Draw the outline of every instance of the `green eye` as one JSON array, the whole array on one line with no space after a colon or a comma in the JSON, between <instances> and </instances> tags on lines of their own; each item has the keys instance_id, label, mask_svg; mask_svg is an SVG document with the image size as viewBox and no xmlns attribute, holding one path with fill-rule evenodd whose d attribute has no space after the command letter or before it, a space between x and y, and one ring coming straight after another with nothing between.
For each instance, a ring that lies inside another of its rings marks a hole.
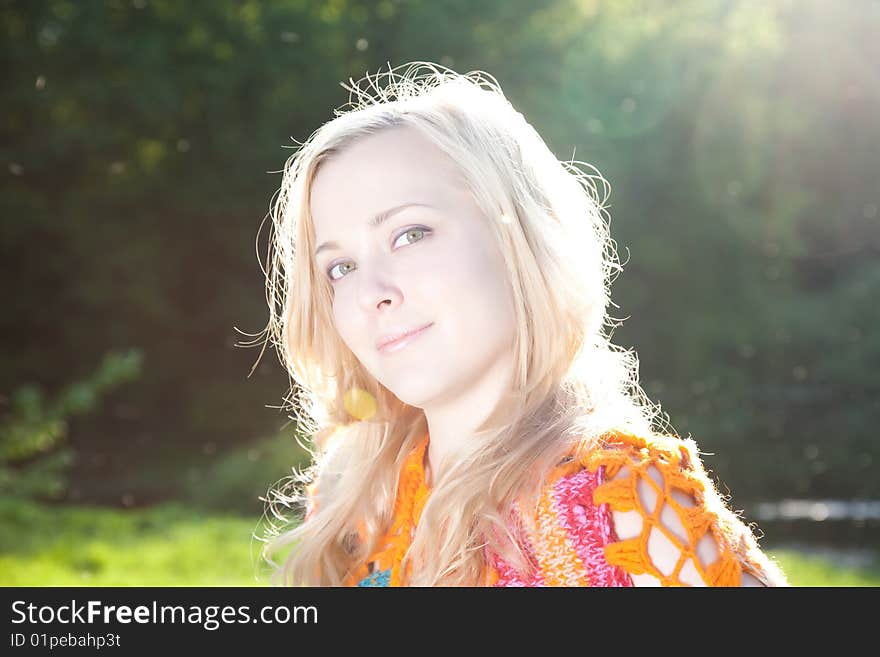
<instances>
[{"instance_id":1,"label":"green eye","mask_svg":"<svg viewBox=\"0 0 880 657\"><path fill-rule=\"evenodd\" d=\"M342 277L333 277L332 272L337 268L345 265L352 264L347 261L342 263L338 263L332 266L327 272L328 275L331 280L337 280Z\"/></svg>"},{"instance_id":2,"label":"green eye","mask_svg":"<svg viewBox=\"0 0 880 657\"><path fill-rule=\"evenodd\" d=\"M397 244L402 237L406 236L409 244L422 240L426 234L431 232L431 229L421 226L416 226L407 229L396 237L392 246ZM332 265L326 272L332 283L339 280L353 269L353 262L349 261L345 261ZM341 275L337 276L333 276L333 271L350 264L352 268L343 271Z\"/></svg>"},{"instance_id":3,"label":"green eye","mask_svg":"<svg viewBox=\"0 0 880 657\"><path fill-rule=\"evenodd\" d=\"M396 244L399 239L405 236L409 236L413 234L418 235L418 238L414 239L413 241L418 241L423 238L423 236L427 229L419 227L414 227L408 229L404 232L400 234L394 243ZM411 241L408 243L413 243Z\"/></svg>"}]
</instances>

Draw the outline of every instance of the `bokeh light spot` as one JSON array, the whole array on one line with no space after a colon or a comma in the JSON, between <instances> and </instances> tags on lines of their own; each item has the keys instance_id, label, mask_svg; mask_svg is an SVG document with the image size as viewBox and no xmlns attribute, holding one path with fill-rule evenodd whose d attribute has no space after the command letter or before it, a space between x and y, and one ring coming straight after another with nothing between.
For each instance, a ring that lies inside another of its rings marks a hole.
<instances>
[{"instance_id":1,"label":"bokeh light spot","mask_svg":"<svg viewBox=\"0 0 880 657\"><path fill-rule=\"evenodd\" d=\"M359 420L366 420L375 415L377 408L376 399L368 392L358 388L351 388L344 396L344 406L349 415Z\"/></svg>"}]
</instances>

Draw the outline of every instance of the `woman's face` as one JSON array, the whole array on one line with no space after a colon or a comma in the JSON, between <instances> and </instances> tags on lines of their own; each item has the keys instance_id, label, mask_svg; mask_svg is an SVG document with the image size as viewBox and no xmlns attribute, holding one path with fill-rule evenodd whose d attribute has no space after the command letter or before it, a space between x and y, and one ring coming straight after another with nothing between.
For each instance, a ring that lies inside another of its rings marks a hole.
<instances>
[{"instance_id":1,"label":"woman's face","mask_svg":"<svg viewBox=\"0 0 880 657\"><path fill-rule=\"evenodd\" d=\"M414 128L398 127L365 138L322 164L313 181L310 204L318 253L313 254L319 274L327 277L333 290L333 318L340 337L364 366L382 384L405 403L421 408L454 401L511 355L515 330L514 310L503 261L486 219L457 175L453 162ZM408 340L381 350L377 344L384 336L430 325ZM374 226L373 218L386 213L383 223Z\"/></svg>"}]
</instances>

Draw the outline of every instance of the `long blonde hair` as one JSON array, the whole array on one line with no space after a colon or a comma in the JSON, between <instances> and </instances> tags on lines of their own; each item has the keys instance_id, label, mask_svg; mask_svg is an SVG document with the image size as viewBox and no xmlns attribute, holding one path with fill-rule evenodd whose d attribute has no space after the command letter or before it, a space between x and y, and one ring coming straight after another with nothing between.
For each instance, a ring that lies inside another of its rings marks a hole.
<instances>
[{"instance_id":1,"label":"long blonde hair","mask_svg":"<svg viewBox=\"0 0 880 657\"><path fill-rule=\"evenodd\" d=\"M576 444L598 444L602 435L614 429L649 435L669 424L640 388L636 353L612 345L605 328L615 328L606 315L614 273L622 270L607 225L606 203L611 187L591 165L573 160L559 161L524 117L510 103L493 77L481 71L459 74L433 63L414 62L365 79L348 87L350 110L339 109L285 163L281 187L270 206L272 229L266 275L270 318L266 331L291 379L289 404L314 460L309 468L294 473L267 496L267 517L285 521L271 526L263 551L276 585L339 586L369 557L390 525L402 462L428 430L423 410L403 403L373 378L335 332L332 316L332 290L311 259L315 240L309 204L310 187L320 165L364 137L397 126L414 126L453 160L490 225L504 256L516 312L514 372L510 395L500 401L457 462L434 481L403 566L412 560L411 585L474 585L481 581L489 549L527 573L532 565L504 522L516 498L521 506L536 503L547 471ZM353 394L369 401L369 414L353 409ZM271 559L281 548L292 548L282 565ZM309 522L296 522L308 505ZM282 507L295 510L295 518L285 516Z\"/></svg>"}]
</instances>

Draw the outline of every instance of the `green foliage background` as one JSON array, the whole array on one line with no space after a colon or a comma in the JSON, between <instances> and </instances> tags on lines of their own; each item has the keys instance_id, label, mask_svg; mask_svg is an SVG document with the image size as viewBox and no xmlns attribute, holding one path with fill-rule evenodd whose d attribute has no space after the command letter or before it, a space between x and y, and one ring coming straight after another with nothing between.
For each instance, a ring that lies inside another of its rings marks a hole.
<instances>
[{"instance_id":1,"label":"green foliage background","mask_svg":"<svg viewBox=\"0 0 880 657\"><path fill-rule=\"evenodd\" d=\"M547 1L192 1L150 0L91 2L36 0L0 4L0 55L5 75L0 106L1 298L0 391L8 401L19 386L33 382L51 393L86 375L106 351L137 346L145 354L141 378L108 394L101 410L71 421L69 442L81 455L70 474L69 502L132 505L182 498L257 513L256 496L298 462L290 425L278 410L288 382L275 357L267 353L249 379L258 350L235 349L241 331L256 333L268 319L256 249L265 250L257 232L295 138L303 140L349 98L339 82L414 60L435 61L461 71L489 71L561 159L588 160L611 182L612 233L627 267L613 287L617 318L627 318L614 341L640 353L642 383L682 435L692 435L705 453L705 463L732 493L735 506L782 497L878 497L880 367L880 68L880 3L820 0L653 2ZM249 453L256 483L209 480L226 458ZM264 439L281 433L283 448L261 449Z\"/></svg>"}]
</instances>

